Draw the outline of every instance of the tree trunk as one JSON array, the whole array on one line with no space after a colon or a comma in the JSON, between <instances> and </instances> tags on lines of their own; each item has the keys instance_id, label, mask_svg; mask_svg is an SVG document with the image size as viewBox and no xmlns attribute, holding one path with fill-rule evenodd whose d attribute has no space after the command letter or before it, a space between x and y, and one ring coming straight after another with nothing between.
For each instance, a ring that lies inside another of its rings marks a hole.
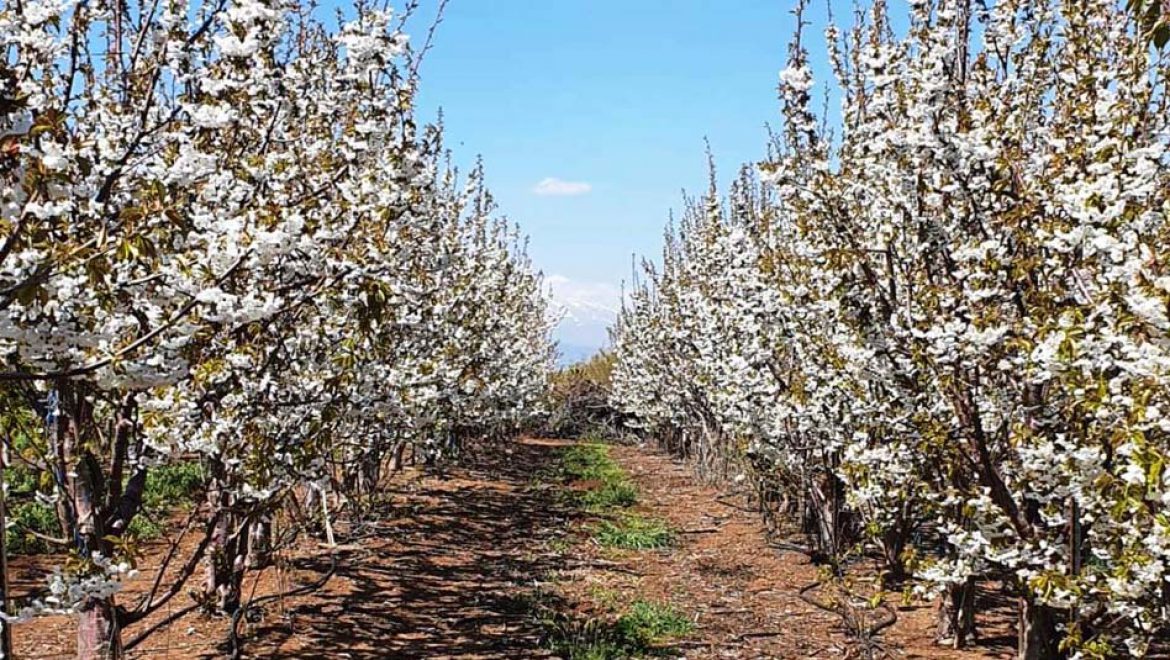
<instances>
[{"instance_id":1,"label":"tree trunk","mask_svg":"<svg viewBox=\"0 0 1170 660\"><path fill-rule=\"evenodd\" d=\"M224 543L213 541L214 546L208 556L207 579L205 590L206 603L210 610L218 614L232 614L237 610L241 602L241 588L247 565L246 551L250 526L246 523L236 531L233 526L223 525L228 541ZM234 517L228 514L225 518ZM220 529L217 525L217 536Z\"/></svg>"},{"instance_id":2,"label":"tree trunk","mask_svg":"<svg viewBox=\"0 0 1170 660\"><path fill-rule=\"evenodd\" d=\"M1032 602L1030 597L1020 597L1018 644L1018 659L1023 660L1051 660L1061 657L1054 613L1051 608Z\"/></svg>"},{"instance_id":3,"label":"tree trunk","mask_svg":"<svg viewBox=\"0 0 1170 660\"><path fill-rule=\"evenodd\" d=\"M974 608L977 589L975 579L970 577L962 584L950 586L942 596L936 630L936 643L958 649L965 647L969 637L973 637L975 632Z\"/></svg>"},{"instance_id":4,"label":"tree trunk","mask_svg":"<svg viewBox=\"0 0 1170 660\"><path fill-rule=\"evenodd\" d=\"M831 476L820 480L815 477L809 480L810 512L811 520L806 524L810 527L813 540L813 548L821 557L821 561L829 561L835 566L840 557L840 551L843 545L841 539L841 526L838 490L839 485L835 478Z\"/></svg>"},{"instance_id":5,"label":"tree trunk","mask_svg":"<svg viewBox=\"0 0 1170 660\"><path fill-rule=\"evenodd\" d=\"M88 599L82 606L78 620L77 653L78 660L115 660L124 657L120 637L120 630L113 598L108 597L103 599Z\"/></svg>"},{"instance_id":6,"label":"tree trunk","mask_svg":"<svg viewBox=\"0 0 1170 660\"><path fill-rule=\"evenodd\" d=\"M97 553L106 558L113 557L112 546L106 536L105 522L107 514L102 505L109 490L108 480L82 435L85 429L93 427L92 406L73 382L62 380L57 382L60 416L56 429L60 464L70 466L64 482L69 496L68 504L73 514L69 521L78 554L87 561ZM117 613L113 595L102 598L87 597L81 603L77 628L77 657L81 660L115 660L123 657Z\"/></svg>"},{"instance_id":7,"label":"tree trunk","mask_svg":"<svg viewBox=\"0 0 1170 660\"><path fill-rule=\"evenodd\" d=\"M224 484L225 470L221 461L211 461L210 478L207 494L210 515L218 516L211 533L211 538L205 560L204 605L211 611L221 613L230 613L231 602L230 586L235 554L230 542L231 531L234 526L235 515L230 511L231 507L230 494Z\"/></svg>"},{"instance_id":8,"label":"tree trunk","mask_svg":"<svg viewBox=\"0 0 1170 660\"><path fill-rule=\"evenodd\" d=\"M371 503L377 492L381 474L381 467L383 454L380 449L375 452L371 452L365 456L362 462L362 470L361 489L358 496L363 496Z\"/></svg>"},{"instance_id":9,"label":"tree trunk","mask_svg":"<svg viewBox=\"0 0 1170 660\"><path fill-rule=\"evenodd\" d=\"M247 550L247 560L246 564L249 569L259 569L271 564L273 524L271 515L265 515L252 525L249 535L249 540Z\"/></svg>"},{"instance_id":10,"label":"tree trunk","mask_svg":"<svg viewBox=\"0 0 1170 660\"><path fill-rule=\"evenodd\" d=\"M404 469L405 464L404 459L404 455L406 447L406 443L400 440L395 446L393 450L392 471L396 473Z\"/></svg>"},{"instance_id":11,"label":"tree trunk","mask_svg":"<svg viewBox=\"0 0 1170 660\"><path fill-rule=\"evenodd\" d=\"M902 584L908 577L905 562L905 552L914 525L910 521L910 515L903 510L899 515L895 523L882 533L880 543L887 571L882 578L886 587Z\"/></svg>"},{"instance_id":12,"label":"tree trunk","mask_svg":"<svg viewBox=\"0 0 1170 660\"><path fill-rule=\"evenodd\" d=\"M224 613L235 613L242 603L243 582L247 567L247 551L252 525L244 521L235 539L230 545L230 571L227 584L221 588L220 610Z\"/></svg>"}]
</instances>

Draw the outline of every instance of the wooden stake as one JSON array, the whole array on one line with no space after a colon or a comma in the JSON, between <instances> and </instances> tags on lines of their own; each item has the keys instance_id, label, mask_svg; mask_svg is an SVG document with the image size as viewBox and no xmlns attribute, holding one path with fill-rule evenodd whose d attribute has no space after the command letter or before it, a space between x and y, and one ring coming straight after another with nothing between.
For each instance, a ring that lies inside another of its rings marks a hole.
<instances>
[{"instance_id":1,"label":"wooden stake","mask_svg":"<svg viewBox=\"0 0 1170 660\"><path fill-rule=\"evenodd\" d=\"M9 588L6 541L6 480L5 476L8 465L7 443L0 448L0 612L8 613ZM4 659L12 658L12 648L11 625L6 621L0 621L0 653Z\"/></svg>"},{"instance_id":2,"label":"wooden stake","mask_svg":"<svg viewBox=\"0 0 1170 660\"><path fill-rule=\"evenodd\" d=\"M330 547L334 547L336 545L329 512L327 500L327 493L323 487L321 490L321 497L327 540Z\"/></svg>"}]
</instances>

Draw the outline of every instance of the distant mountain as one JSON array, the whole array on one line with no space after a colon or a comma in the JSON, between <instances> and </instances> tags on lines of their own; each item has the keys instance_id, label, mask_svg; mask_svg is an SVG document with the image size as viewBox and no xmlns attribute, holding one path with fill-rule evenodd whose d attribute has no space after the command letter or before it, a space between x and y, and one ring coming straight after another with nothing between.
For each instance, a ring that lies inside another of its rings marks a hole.
<instances>
[{"instance_id":1,"label":"distant mountain","mask_svg":"<svg viewBox=\"0 0 1170 660\"><path fill-rule=\"evenodd\" d=\"M565 344L575 344L592 347L596 349L608 344L608 330L616 318L618 310L586 301L564 300L553 300L554 313L561 317L560 323L557 329L557 338Z\"/></svg>"},{"instance_id":2,"label":"distant mountain","mask_svg":"<svg viewBox=\"0 0 1170 660\"><path fill-rule=\"evenodd\" d=\"M550 314L560 320L553 337L558 341L561 356L560 361L562 366L586 359L609 344L608 330L615 320L620 307L620 294L616 288L606 284L576 282L560 276L548 277L549 284Z\"/></svg>"}]
</instances>

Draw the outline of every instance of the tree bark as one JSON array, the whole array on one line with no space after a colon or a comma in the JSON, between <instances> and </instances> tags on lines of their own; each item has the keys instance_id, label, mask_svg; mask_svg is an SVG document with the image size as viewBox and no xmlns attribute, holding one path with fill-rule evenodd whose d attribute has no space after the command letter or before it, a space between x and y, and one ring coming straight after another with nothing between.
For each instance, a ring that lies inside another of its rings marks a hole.
<instances>
[{"instance_id":1,"label":"tree bark","mask_svg":"<svg viewBox=\"0 0 1170 660\"><path fill-rule=\"evenodd\" d=\"M102 599L88 599L82 606L78 620L77 655L78 660L103 660L118 659L123 657L120 632L115 606L112 596Z\"/></svg>"},{"instance_id":2,"label":"tree bark","mask_svg":"<svg viewBox=\"0 0 1170 660\"><path fill-rule=\"evenodd\" d=\"M1018 659L1023 660L1052 660L1061 657L1054 613L1051 608L1032 602L1031 598L1025 596L1020 598L1018 642Z\"/></svg>"},{"instance_id":3,"label":"tree bark","mask_svg":"<svg viewBox=\"0 0 1170 660\"><path fill-rule=\"evenodd\" d=\"M210 514L216 517L205 561L204 605L211 611L223 613L228 611L225 607L230 599L228 592L231 580L232 566L235 554L229 546L230 531L235 517L231 511L230 493L226 489L224 482L225 470L221 461L213 460L210 469L210 480L207 495Z\"/></svg>"},{"instance_id":4,"label":"tree bark","mask_svg":"<svg viewBox=\"0 0 1170 660\"><path fill-rule=\"evenodd\" d=\"M396 473L404 469L404 455L406 447L406 443L400 440L395 446L393 450L393 456L391 470Z\"/></svg>"},{"instance_id":5,"label":"tree bark","mask_svg":"<svg viewBox=\"0 0 1170 660\"><path fill-rule=\"evenodd\" d=\"M249 540L247 550L247 560L246 564L249 569L258 569L267 566L271 563L272 545L272 531L273 527L271 515L265 515L253 523L249 535Z\"/></svg>"},{"instance_id":6,"label":"tree bark","mask_svg":"<svg viewBox=\"0 0 1170 660\"><path fill-rule=\"evenodd\" d=\"M83 559L89 560L96 552L107 558L112 557L112 547L106 536L104 511L101 506L109 487L99 462L86 446L82 433L93 425L92 408L72 382L62 381L57 384L62 421L58 425L60 454L72 468L65 481L75 517L73 533L78 546L76 550ZM123 657L118 616L113 596L103 598L87 597L81 604L77 629L77 657L81 660L115 660Z\"/></svg>"},{"instance_id":7,"label":"tree bark","mask_svg":"<svg viewBox=\"0 0 1170 660\"><path fill-rule=\"evenodd\" d=\"M974 608L977 589L974 578L968 577L964 583L950 586L942 596L936 630L936 643L958 649L965 647L969 638L975 635Z\"/></svg>"}]
</instances>

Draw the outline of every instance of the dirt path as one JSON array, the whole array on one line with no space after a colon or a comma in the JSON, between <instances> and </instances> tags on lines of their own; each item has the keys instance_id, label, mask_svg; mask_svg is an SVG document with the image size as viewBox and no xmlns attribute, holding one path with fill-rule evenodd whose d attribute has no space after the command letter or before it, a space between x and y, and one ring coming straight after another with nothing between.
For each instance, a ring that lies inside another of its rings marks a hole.
<instances>
[{"instance_id":1,"label":"dirt path","mask_svg":"<svg viewBox=\"0 0 1170 660\"><path fill-rule=\"evenodd\" d=\"M485 450L435 475L413 470L394 479L369 519L377 522L353 526L339 521L336 532L340 546L332 552L313 540L305 540L297 551L283 555L280 567L250 574L244 583L245 597L259 597L313 584L334 570L324 587L309 594L267 601L241 627L245 658L500 658L549 657L540 647L542 628L532 614L529 600L535 580L559 567L561 555L548 547L571 526L572 509L558 503L556 491L530 488L533 472L555 466L563 442L528 440ZM220 658L228 656L227 633L231 622L192 612L165 626L128 654L132 658ZM56 659L73 657L74 623L69 617L50 617L15 626L16 658ZM153 555L144 561L142 575L129 583L120 599L131 602L152 580ZM33 570L21 576L29 588L42 582ZM179 596L171 612L191 604L189 598ZM127 630L122 639L133 639L142 626ZM161 612L145 624L155 623L170 612Z\"/></svg>"},{"instance_id":2,"label":"dirt path","mask_svg":"<svg viewBox=\"0 0 1170 660\"><path fill-rule=\"evenodd\" d=\"M488 452L450 470L448 474L405 480L389 492L384 511L373 517L386 522L357 530L338 555L338 570L325 588L291 607L283 617L272 619L250 631L249 657L261 658L508 658L549 656L540 647L542 629L531 613L529 596L535 580L557 568L559 555L548 547L569 525L570 510L557 504L552 492L529 488L533 471L555 462L559 443L523 440L499 454ZM328 571L326 559L320 558L313 570Z\"/></svg>"},{"instance_id":3,"label":"dirt path","mask_svg":"<svg viewBox=\"0 0 1170 660\"><path fill-rule=\"evenodd\" d=\"M258 597L313 583L333 571L325 586L309 594L268 600L242 628L245 658L553 658L549 614L588 630L595 621L612 623L635 602L667 603L692 622L692 629L662 647L665 652L690 658L842 658L850 648L836 618L807 604L797 596L799 588L816 579L816 570L802 556L768 547L759 518L739 499L697 482L688 467L645 448L613 447L610 452L639 491L636 513L668 523L677 539L670 547L653 550L614 550L601 547L591 536L599 520L574 508L555 474L568 441L529 439L470 456L441 474L407 473L395 478L367 524L338 526L339 547L332 551L310 541L282 559L281 568L258 572L245 583L245 595ZM226 656L228 621L190 613L150 637L129 655L138 658L218 658ZM1011 657L1010 649L992 642L978 653L952 653L930 645L932 614L926 607L904 608L884 639L910 658ZM16 626L17 658L68 658L72 652L72 621L59 617ZM128 597L142 586L130 583Z\"/></svg>"},{"instance_id":4,"label":"dirt path","mask_svg":"<svg viewBox=\"0 0 1170 660\"><path fill-rule=\"evenodd\" d=\"M798 597L800 588L817 580L817 569L800 554L769 547L761 521L740 497L730 497L722 490L700 484L688 467L646 448L614 447L610 454L625 468L641 492L636 511L645 516L663 519L678 532L678 541L670 548L649 551L589 552L615 564L610 570L594 566L578 571L564 588L570 600L624 602L637 598L668 602L695 620L695 630L673 646L692 658L823 658L846 657L852 649L836 616L813 607ZM932 644L933 611L928 606L899 607L897 623L881 637L885 644L911 658L954 658L1013 657L1010 639L990 639L981 647L964 653L942 649Z\"/></svg>"}]
</instances>

